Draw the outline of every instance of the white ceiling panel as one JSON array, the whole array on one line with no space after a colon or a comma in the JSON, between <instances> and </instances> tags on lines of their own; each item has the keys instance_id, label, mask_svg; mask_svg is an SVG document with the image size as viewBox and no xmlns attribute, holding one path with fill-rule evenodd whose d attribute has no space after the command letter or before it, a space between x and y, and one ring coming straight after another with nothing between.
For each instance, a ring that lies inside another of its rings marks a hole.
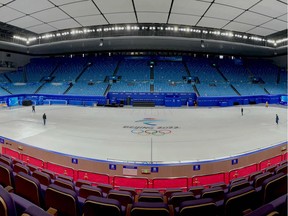
<instances>
[{"instance_id":1,"label":"white ceiling panel","mask_svg":"<svg viewBox=\"0 0 288 216\"><path fill-rule=\"evenodd\" d=\"M260 26L263 27L264 27L272 29L277 31L281 31L287 28L287 23L285 23L285 22L274 19Z\"/></svg>"},{"instance_id":2,"label":"white ceiling panel","mask_svg":"<svg viewBox=\"0 0 288 216\"><path fill-rule=\"evenodd\" d=\"M48 1L46 0L17 0L19 1L15 1L9 4L9 7L16 9L19 11L23 12L27 14L30 14L38 11L43 10L54 7L55 6Z\"/></svg>"},{"instance_id":3,"label":"white ceiling panel","mask_svg":"<svg viewBox=\"0 0 288 216\"><path fill-rule=\"evenodd\" d=\"M231 20L233 19L242 13L244 10L231 7L222 5L214 4L213 4L206 13L205 16L209 17L213 17L222 19Z\"/></svg>"},{"instance_id":4,"label":"white ceiling panel","mask_svg":"<svg viewBox=\"0 0 288 216\"><path fill-rule=\"evenodd\" d=\"M89 0L50 0L51 2L58 6L61 5L68 4L76 2L85 1L91 1Z\"/></svg>"},{"instance_id":5,"label":"white ceiling panel","mask_svg":"<svg viewBox=\"0 0 288 216\"><path fill-rule=\"evenodd\" d=\"M25 28L41 24L43 23L38 20L30 16L26 16L12 21L10 22L8 22L8 24L16 26L21 28Z\"/></svg>"},{"instance_id":6,"label":"white ceiling panel","mask_svg":"<svg viewBox=\"0 0 288 216\"><path fill-rule=\"evenodd\" d=\"M100 25L104 25L108 24L107 22L102 15L95 15L91 16L81 17L75 18L81 25L86 26Z\"/></svg>"},{"instance_id":7,"label":"white ceiling panel","mask_svg":"<svg viewBox=\"0 0 288 216\"><path fill-rule=\"evenodd\" d=\"M285 4L278 1L266 0L262 0L262 1L250 9L251 11L258 12L258 13L267 15L272 17L276 17L282 14L288 13L287 12L287 3Z\"/></svg>"},{"instance_id":8,"label":"white ceiling panel","mask_svg":"<svg viewBox=\"0 0 288 216\"><path fill-rule=\"evenodd\" d=\"M134 13L118 13L114 14L105 14L106 19L108 20L110 24L114 24L129 23L136 23L136 18Z\"/></svg>"},{"instance_id":9,"label":"white ceiling panel","mask_svg":"<svg viewBox=\"0 0 288 216\"><path fill-rule=\"evenodd\" d=\"M49 25L50 25L56 28L57 29L65 29L74 28L81 27L77 22L72 19L65 19L67 20L62 20L49 23Z\"/></svg>"},{"instance_id":10,"label":"white ceiling panel","mask_svg":"<svg viewBox=\"0 0 288 216\"><path fill-rule=\"evenodd\" d=\"M67 19L70 17L63 12L63 11L58 8L54 7L54 8L46 10L33 14L32 16L38 19L48 23L49 22L65 19Z\"/></svg>"},{"instance_id":11,"label":"white ceiling panel","mask_svg":"<svg viewBox=\"0 0 288 216\"><path fill-rule=\"evenodd\" d=\"M276 31L269 29L258 27L256 28L251 30L246 33L252 34L265 36L275 33Z\"/></svg>"},{"instance_id":12,"label":"white ceiling panel","mask_svg":"<svg viewBox=\"0 0 288 216\"><path fill-rule=\"evenodd\" d=\"M56 31L57 29L50 26L51 25L45 24L41 24L43 25L32 26L34 27L27 28L27 30L34 32L38 34L47 33L47 32Z\"/></svg>"},{"instance_id":13,"label":"white ceiling panel","mask_svg":"<svg viewBox=\"0 0 288 216\"><path fill-rule=\"evenodd\" d=\"M0 0L0 22L8 23L23 28L28 28L36 33L72 28L99 25L129 23L164 23L184 25L204 27L220 28L224 28L228 30L243 32L252 31L253 34L258 34L263 36L282 30L287 29L287 0L4 0ZM51 23L52 27L49 27L43 23ZM172 1L173 1L170 17L169 14ZM134 12L133 2L135 7Z\"/></svg>"},{"instance_id":14,"label":"white ceiling panel","mask_svg":"<svg viewBox=\"0 0 288 216\"><path fill-rule=\"evenodd\" d=\"M101 13L99 11L91 1L85 1L83 2L79 2L71 4L61 6L59 7L71 16L74 17L88 16L91 15L96 15Z\"/></svg>"},{"instance_id":15,"label":"white ceiling panel","mask_svg":"<svg viewBox=\"0 0 288 216\"><path fill-rule=\"evenodd\" d=\"M144 0L146 1L140 0L134 0L135 6L137 12L166 12L168 13L170 9L171 4L171 0Z\"/></svg>"},{"instance_id":16,"label":"white ceiling panel","mask_svg":"<svg viewBox=\"0 0 288 216\"><path fill-rule=\"evenodd\" d=\"M139 22L144 23L165 23L167 22L168 14L169 13L150 13L138 12L137 14L138 20Z\"/></svg>"},{"instance_id":17,"label":"white ceiling panel","mask_svg":"<svg viewBox=\"0 0 288 216\"><path fill-rule=\"evenodd\" d=\"M0 16L1 22L7 23L5 22L11 21L20 17L22 17L26 15L24 14L8 7L1 7L0 10Z\"/></svg>"},{"instance_id":18,"label":"white ceiling panel","mask_svg":"<svg viewBox=\"0 0 288 216\"><path fill-rule=\"evenodd\" d=\"M260 25L270 20L271 20L271 18L258 14L248 11L242 14L242 15L235 19L235 21L240 22L242 22L248 24L256 25Z\"/></svg>"},{"instance_id":19,"label":"white ceiling panel","mask_svg":"<svg viewBox=\"0 0 288 216\"><path fill-rule=\"evenodd\" d=\"M247 9L254 5L256 3L260 1L258 0L216 0L215 3L223 4L239 8L247 10L245 9Z\"/></svg>"},{"instance_id":20,"label":"white ceiling panel","mask_svg":"<svg viewBox=\"0 0 288 216\"><path fill-rule=\"evenodd\" d=\"M200 16L185 15L177 14L171 14L169 20L169 24L177 24L188 25L192 26L196 25L196 24L200 18Z\"/></svg>"},{"instance_id":21,"label":"white ceiling panel","mask_svg":"<svg viewBox=\"0 0 288 216\"><path fill-rule=\"evenodd\" d=\"M223 20L212 18L203 17L197 25L197 26L206 27L217 28L221 28L226 25L229 21Z\"/></svg>"},{"instance_id":22,"label":"white ceiling panel","mask_svg":"<svg viewBox=\"0 0 288 216\"><path fill-rule=\"evenodd\" d=\"M210 5L211 4L207 2L203 2L192 0L174 0L174 2L173 7L171 12L173 13L182 14L197 15L201 16L208 8Z\"/></svg>"},{"instance_id":23,"label":"white ceiling panel","mask_svg":"<svg viewBox=\"0 0 288 216\"><path fill-rule=\"evenodd\" d=\"M283 15L277 18L277 19L287 22L287 14Z\"/></svg>"},{"instance_id":24,"label":"white ceiling panel","mask_svg":"<svg viewBox=\"0 0 288 216\"><path fill-rule=\"evenodd\" d=\"M1 5L2 4L5 4L11 2L13 0L0 0Z\"/></svg>"},{"instance_id":25,"label":"white ceiling panel","mask_svg":"<svg viewBox=\"0 0 288 216\"><path fill-rule=\"evenodd\" d=\"M117 13L130 12L134 12L133 6L131 0L93 0L99 8L99 10L103 13Z\"/></svg>"},{"instance_id":26,"label":"white ceiling panel","mask_svg":"<svg viewBox=\"0 0 288 216\"><path fill-rule=\"evenodd\" d=\"M234 22L232 22L230 23L223 28L229 30L233 31L246 32L251 29L255 27L255 26L242 23Z\"/></svg>"}]
</instances>

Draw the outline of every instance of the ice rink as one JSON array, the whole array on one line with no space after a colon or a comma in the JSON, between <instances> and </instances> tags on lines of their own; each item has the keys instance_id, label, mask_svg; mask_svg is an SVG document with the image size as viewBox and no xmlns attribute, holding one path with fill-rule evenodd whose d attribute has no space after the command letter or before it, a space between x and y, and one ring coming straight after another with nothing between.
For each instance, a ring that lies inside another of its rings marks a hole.
<instances>
[{"instance_id":1,"label":"ice rink","mask_svg":"<svg viewBox=\"0 0 288 216\"><path fill-rule=\"evenodd\" d=\"M32 113L32 107L4 108L0 109L0 136L19 141L23 143L48 150L79 157L104 160L139 161L170 162L180 162L216 159L242 154L278 144L287 141L287 111L286 107L275 106L267 108L262 104L243 106L245 115L241 115L241 106L236 106L224 108L193 107L171 108L160 107L152 108L137 108L133 107L115 108L64 106L60 105L50 106L36 106L36 113ZM47 116L47 123L44 127L42 117L45 112ZM280 121L278 126L275 122L275 114L279 115Z\"/></svg>"}]
</instances>

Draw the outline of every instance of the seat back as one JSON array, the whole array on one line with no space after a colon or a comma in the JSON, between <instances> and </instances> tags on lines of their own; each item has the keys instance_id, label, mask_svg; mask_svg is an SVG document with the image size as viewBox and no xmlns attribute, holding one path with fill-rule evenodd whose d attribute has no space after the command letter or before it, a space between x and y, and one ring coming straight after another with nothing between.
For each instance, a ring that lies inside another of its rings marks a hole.
<instances>
[{"instance_id":1,"label":"seat back","mask_svg":"<svg viewBox=\"0 0 288 216\"><path fill-rule=\"evenodd\" d=\"M227 187L227 186L225 182L220 182L218 183L217 183L210 185L210 188L221 187L224 191Z\"/></svg>"},{"instance_id":2,"label":"seat back","mask_svg":"<svg viewBox=\"0 0 288 216\"><path fill-rule=\"evenodd\" d=\"M30 174L30 169L25 165L20 163L16 163L15 165L14 163L13 170L16 174L17 173L22 172L26 174Z\"/></svg>"},{"instance_id":3,"label":"seat back","mask_svg":"<svg viewBox=\"0 0 288 216\"><path fill-rule=\"evenodd\" d=\"M51 216L51 214L50 214L42 209L43 208L38 207L33 205L34 206L29 206L22 214L21 216Z\"/></svg>"},{"instance_id":4,"label":"seat back","mask_svg":"<svg viewBox=\"0 0 288 216\"><path fill-rule=\"evenodd\" d=\"M184 191L180 188L169 188L165 191L164 196L167 196L165 197L170 198L173 193L182 192Z\"/></svg>"},{"instance_id":5,"label":"seat back","mask_svg":"<svg viewBox=\"0 0 288 216\"><path fill-rule=\"evenodd\" d=\"M3 216L17 216L17 214L15 204L12 198L8 192L2 187L0 185L0 215Z\"/></svg>"},{"instance_id":6,"label":"seat back","mask_svg":"<svg viewBox=\"0 0 288 216\"><path fill-rule=\"evenodd\" d=\"M199 196L203 193L201 192L206 188L203 186L193 186L189 188L189 192L191 192L195 195L193 196Z\"/></svg>"},{"instance_id":7,"label":"seat back","mask_svg":"<svg viewBox=\"0 0 288 216\"><path fill-rule=\"evenodd\" d=\"M277 174L283 172L281 173L287 174L287 163L285 163L281 165L275 169L275 174Z\"/></svg>"},{"instance_id":8,"label":"seat back","mask_svg":"<svg viewBox=\"0 0 288 216\"><path fill-rule=\"evenodd\" d=\"M80 188L83 184L84 185L92 186L92 183L90 181L81 179L78 179L75 184L75 186Z\"/></svg>"},{"instance_id":9,"label":"seat back","mask_svg":"<svg viewBox=\"0 0 288 216\"><path fill-rule=\"evenodd\" d=\"M250 177L247 179L251 182L253 182L256 176L262 174L262 171L257 171L252 173L248 176Z\"/></svg>"},{"instance_id":10,"label":"seat back","mask_svg":"<svg viewBox=\"0 0 288 216\"><path fill-rule=\"evenodd\" d=\"M143 192L139 194L138 201L141 202L164 202L164 198L162 194L158 193L143 193Z\"/></svg>"},{"instance_id":11,"label":"seat back","mask_svg":"<svg viewBox=\"0 0 288 216\"><path fill-rule=\"evenodd\" d=\"M268 167L265 169L265 172L269 172L274 173L274 172L277 167L277 165L272 165Z\"/></svg>"},{"instance_id":12,"label":"seat back","mask_svg":"<svg viewBox=\"0 0 288 216\"><path fill-rule=\"evenodd\" d=\"M1 162L0 163L0 185L2 185L4 187L9 186L14 187L14 177L12 168L6 164L5 164Z\"/></svg>"},{"instance_id":13,"label":"seat back","mask_svg":"<svg viewBox=\"0 0 288 216\"><path fill-rule=\"evenodd\" d=\"M41 183L40 184L47 186L51 184L51 179L50 175L47 174L37 170L33 172L32 175L34 178L39 179L37 180Z\"/></svg>"},{"instance_id":14,"label":"seat back","mask_svg":"<svg viewBox=\"0 0 288 216\"><path fill-rule=\"evenodd\" d=\"M57 175L59 176L56 178L61 179L72 182L74 181L73 177L67 176L68 175L59 174L61 175Z\"/></svg>"},{"instance_id":15,"label":"seat back","mask_svg":"<svg viewBox=\"0 0 288 216\"><path fill-rule=\"evenodd\" d=\"M110 190L108 196L107 194L107 198L112 199L118 200L122 206L128 207L127 206L127 205L133 203L133 197L130 192L126 191Z\"/></svg>"},{"instance_id":16,"label":"seat back","mask_svg":"<svg viewBox=\"0 0 288 216\"><path fill-rule=\"evenodd\" d=\"M93 216L97 215L122 216L121 207L120 203L117 200L104 198L103 197L89 196L86 200L83 207L83 216Z\"/></svg>"},{"instance_id":17,"label":"seat back","mask_svg":"<svg viewBox=\"0 0 288 216\"><path fill-rule=\"evenodd\" d=\"M195 197L192 192L174 192L176 193L172 193L168 201L169 204L173 205L174 209L175 207L179 207L180 203L182 203L184 201L190 200L194 200L195 198Z\"/></svg>"},{"instance_id":18,"label":"seat back","mask_svg":"<svg viewBox=\"0 0 288 216\"><path fill-rule=\"evenodd\" d=\"M28 200L38 206L40 206L44 207L44 199L41 191L40 182L35 178L25 173L21 172L19 172L15 177L15 193L20 196Z\"/></svg>"},{"instance_id":19,"label":"seat back","mask_svg":"<svg viewBox=\"0 0 288 216\"><path fill-rule=\"evenodd\" d=\"M225 216L242 216L244 211L248 209L254 210L258 207L258 203L257 194L255 190L252 186L251 186L232 192L228 193L226 197L225 196L224 206Z\"/></svg>"},{"instance_id":20,"label":"seat back","mask_svg":"<svg viewBox=\"0 0 288 216\"><path fill-rule=\"evenodd\" d=\"M86 199L87 197L92 195L95 196L99 197L103 197L102 190L100 188L92 186L86 185L82 185L79 190L79 196Z\"/></svg>"},{"instance_id":21,"label":"seat back","mask_svg":"<svg viewBox=\"0 0 288 216\"><path fill-rule=\"evenodd\" d=\"M101 189L103 193L108 194L111 189L112 191L113 187L113 186L109 184L101 184L103 183L97 185L97 187Z\"/></svg>"},{"instance_id":22,"label":"seat back","mask_svg":"<svg viewBox=\"0 0 288 216\"><path fill-rule=\"evenodd\" d=\"M211 198L203 198L205 199L200 198L200 199L189 201L185 201L180 204L179 209L179 216L183 216L200 215L202 216L207 215L212 216L217 215L217 209L216 205Z\"/></svg>"},{"instance_id":23,"label":"seat back","mask_svg":"<svg viewBox=\"0 0 288 216\"><path fill-rule=\"evenodd\" d=\"M215 187L213 188L204 189L202 192L202 193L201 197L204 198L211 198L215 201L224 200L224 190L220 187Z\"/></svg>"},{"instance_id":24,"label":"seat back","mask_svg":"<svg viewBox=\"0 0 288 216\"><path fill-rule=\"evenodd\" d=\"M254 188L256 188L262 186L262 183L268 178L272 176L272 173L268 172L266 172L262 174L256 176L253 183Z\"/></svg>"},{"instance_id":25,"label":"seat back","mask_svg":"<svg viewBox=\"0 0 288 216\"><path fill-rule=\"evenodd\" d=\"M0 157L0 162L7 165L12 168L13 164L12 159L10 159L2 155Z\"/></svg>"},{"instance_id":26,"label":"seat back","mask_svg":"<svg viewBox=\"0 0 288 216\"><path fill-rule=\"evenodd\" d=\"M75 191L75 187L73 182L62 179L56 179L54 182L54 184L68 189Z\"/></svg>"},{"instance_id":27,"label":"seat back","mask_svg":"<svg viewBox=\"0 0 288 216\"><path fill-rule=\"evenodd\" d=\"M266 216L273 212L274 212L275 209L274 208L272 204L267 204L263 205L255 210L251 212L244 216Z\"/></svg>"},{"instance_id":28,"label":"seat back","mask_svg":"<svg viewBox=\"0 0 288 216\"><path fill-rule=\"evenodd\" d=\"M241 189L245 188L251 185L250 184L245 178L245 180L239 181L234 183L230 185L229 192L233 192L238 190Z\"/></svg>"},{"instance_id":29,"label":"seat back","mask_svg":"<svg viewBox=\"0 0 288 216\"><path fill-rule=\"evenodd\" d=\"M52 171L45 169L43 169L42 172L48 174L52 180L56 178L56 174Z\"/></svg>"},{"instance_id":30,"label":"seat back","mask_svg":"<svg viewBox=\"0 0 288 216\"><path fill-rule=\"evenodd\" d=\"M119 191L126 191L130 192L133 197L135 197L137 194L137 192L135 188L126 187L124 186L120 186L119 189Z\"/></svg>"},{"instance_id":31,"label":"seat back","mask_svg":"<svg viewBox=\"0 0 288 216\"><path fill-rule=\"evenodd\" d=\"M163 203L145 202L136 202L138 203L134 203L131 208L130 213L131 216L157 216L169 216L170 214L170 212L167 204Z\"/></svg>"},{"instance_id":32,"label":"seat back","mask_svg":"<svg viewBox=\"0 0 288 216\"><path fill-rule=\"evenodd\" d=\"M62 187L54 184L51 184L51 186L50 184L46 190L45 197L46 210L50 207L51 207L57 210L59 216L60 215L79 216L79 205L77 196L75 191L68 189Z\"/></svg>"},{"instance_id":33,"label":"seat back","mask_svg":"<svg viewBox=\"0 0 288 216\"><path fill-rule=\"evenodd\" d=\"M262 187L262 194L263 204L269 203L270 201L274 200L279 197L285 194L287 194L287 175L283 173L280 173L270 177L263 182Z\"/></svg>"}]
</instances>

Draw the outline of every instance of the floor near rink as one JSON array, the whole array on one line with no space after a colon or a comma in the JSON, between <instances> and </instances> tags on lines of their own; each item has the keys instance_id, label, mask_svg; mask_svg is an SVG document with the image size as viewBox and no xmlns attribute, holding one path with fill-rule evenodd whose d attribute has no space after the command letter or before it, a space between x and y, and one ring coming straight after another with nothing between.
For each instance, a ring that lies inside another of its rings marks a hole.
<instances>
[{"instance_id":1,"label":"floor near rink","mask_svg":"<svg viewBox=\"0 0 288 216\"><path fill-rule=\"evenodd\" d=\"M267 108L262 104L258 105L236 106L223 108L217 107L192 107L170 108L161 107L149 108L137 108L133 107L115 108L68 106L57 105L51 106L36 106L36 113L32 113L32 107L0 108L0 136L19 141L23 143L48 150L79 157L104 160L171 162L182 162L218 159L246 153L287 141L287 108L282 106L271 106ZM44 127L42 117L45 112L47 116L47 122ZM274 120L277 113L280 119L278 126ZM245 110L241 116L241 106Z\"/></svg>"}]
</instances>

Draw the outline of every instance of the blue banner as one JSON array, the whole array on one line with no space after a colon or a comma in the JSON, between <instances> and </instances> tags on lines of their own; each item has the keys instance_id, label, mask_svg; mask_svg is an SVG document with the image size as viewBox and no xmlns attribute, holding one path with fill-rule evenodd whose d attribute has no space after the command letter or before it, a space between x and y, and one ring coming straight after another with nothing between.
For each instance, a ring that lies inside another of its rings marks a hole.
<instances>
[{"instance_id":1,"label":"blue banner","mask_svg":"<svg viewBox=\"0 0 288 216\"><path fill-rule=\"evenodd\" d=\"M71 162L74 164L78 164L78 159L76 158L72 158Z\"/></svg>"},{"instance_id":2,"label":"blue banner","mask_svg":"<svg viewBox=\"0 0 288 216\"><path fill-rule=\"evenodd\" d=\"M201 166L199 165L194 165L193 168L194 171L199 171L201 168Z\"/></svg>"},{"instance_id":3,"label":"blue banner","mask_svg":"<svg viewBox=\"0 0 288 216\"><path fill-rule=\"evenodd\" d=\"M116 170L117 168L116 164L109 164L109 169L112 170Z\"/></svg>"}]
</instances>

